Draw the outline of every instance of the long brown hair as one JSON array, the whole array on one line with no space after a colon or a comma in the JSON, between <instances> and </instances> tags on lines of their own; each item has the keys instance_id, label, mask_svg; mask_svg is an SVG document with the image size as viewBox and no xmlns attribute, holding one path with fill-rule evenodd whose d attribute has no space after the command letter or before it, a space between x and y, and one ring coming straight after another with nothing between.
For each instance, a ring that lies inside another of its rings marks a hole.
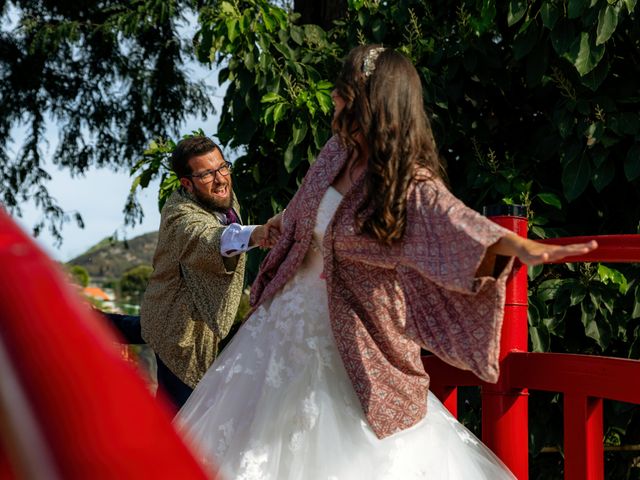
<instances>
[{"instance_id":1,"label":"long brown hair","mask_svg":"<svg viewBox=\"0 0 640 480\"><path fill-rule=\"evenodd\" d=\"M354 48L348 55L336 82L336 90L345 102L344 108L334 118L332 127L346 148L358 155L362 153L356 140L357 134L362 134L369 149L368 165L365 175L365 199L357 211L356 222L361 232L370 234L383 243L390 244L402 238L406 225L406 203L408 187L417 169L421 167L426 168L432 178L443 178L443 169L427 116L424 109L421 83L416 69L406 57L391 49L384 49L379 45L367 45Z\"/></svg>"}]
</instances>

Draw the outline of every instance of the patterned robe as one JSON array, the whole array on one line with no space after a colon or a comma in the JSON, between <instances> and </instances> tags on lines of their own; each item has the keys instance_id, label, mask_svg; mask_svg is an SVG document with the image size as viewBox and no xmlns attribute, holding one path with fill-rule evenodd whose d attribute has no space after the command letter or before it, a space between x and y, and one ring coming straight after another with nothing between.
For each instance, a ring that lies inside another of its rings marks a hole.
<instances>
[{"instance_id":1,"label":"patterned robe","mask_svg":"<svg viewBox=\"0 0 640 480\"><path fill-rule=\"evenodd\" d=\"M484 258L487 247L499 240L507 231L469 208L451 194L440 181L414 181L407 194L407 226L403 239L389 247L365 235L356 234L354 214L363 197L363 175L345 195L327 229L323 242L324 270L328 292L330 321L338 349L368 421L377 436L383 438L417 423L425 416L429 377L421 363L420 348L425 348L456 367L470 370L485 381L496 382L499 374L499 341L503 316L505 285L512 262L496 277L476 277L476 271ZM251 300L254 309L279 291L300 266L310 245L318 206L325 192L340 172L349 155L334 136L326 144L286 211L281 238L264 261L253 287Z\"/></svg>"},{"instance_id":2,"label":"patterned robe","mask_svg":"<svg viewBox=\"0 0 640 480\"><path fill-rule=\"evenodd\" d=\"M162 209L158 243L153 260L153 270L141 307L141 324L143 337L170 370L187 385L194 387L204 375L217 355L219 341L227 335L233 323L239 304L244 282L245 254L227 258L220 254L220 238L226 226L216 213L206 208L185 190L179 189L171 195ZM234 197L234 210L240 211Z\"/></svg>"}]
</instances>

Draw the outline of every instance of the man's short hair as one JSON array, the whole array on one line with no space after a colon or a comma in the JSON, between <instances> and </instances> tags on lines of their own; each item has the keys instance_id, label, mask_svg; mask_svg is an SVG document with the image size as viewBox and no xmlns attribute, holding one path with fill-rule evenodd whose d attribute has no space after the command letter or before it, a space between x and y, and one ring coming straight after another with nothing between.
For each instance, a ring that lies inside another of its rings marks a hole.
<instances>
[{"instance_id":1,"label":"man's short hair","mask_svg":"<svg viewBox=\"0 0 640 480\"><path fill-rule=\"evenodd\" d=\"M193 157L199 156L213 151L217 149L224 160L223 152L218 145L209 138L205 136L193 136L184 139L179 142L173 152L171 159L171 166L177 177L180 178L190 175L192 172L189 166L188 161Z\"/></svg>"}]
</instances>

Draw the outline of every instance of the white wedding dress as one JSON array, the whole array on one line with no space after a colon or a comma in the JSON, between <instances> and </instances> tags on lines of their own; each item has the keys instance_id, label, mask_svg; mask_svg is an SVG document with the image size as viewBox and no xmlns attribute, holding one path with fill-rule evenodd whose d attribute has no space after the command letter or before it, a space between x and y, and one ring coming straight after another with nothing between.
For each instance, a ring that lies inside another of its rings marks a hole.
<instances>
[{"instance_id":1,"label":"white wedding dress","mask_svg":"<svg viewBox=\"0 0 640 480\"><path fill-rule=\"evenodd\" d=\"M330 188L321 202L317 216L313 242L301 268L280 293L253 313L208 371L178 415L176 423L202 463L217 468L222 479L259 480L462 479L513 479L512 475L494 454L452 416L432 394L427 395L428 413L422 421L411 428L381 440L377 438L369 427L335 345L329 321L327 292L322 273L323 263L320 249L324 232L342 197L335 189Z\"/></svg>"}]
</instances>

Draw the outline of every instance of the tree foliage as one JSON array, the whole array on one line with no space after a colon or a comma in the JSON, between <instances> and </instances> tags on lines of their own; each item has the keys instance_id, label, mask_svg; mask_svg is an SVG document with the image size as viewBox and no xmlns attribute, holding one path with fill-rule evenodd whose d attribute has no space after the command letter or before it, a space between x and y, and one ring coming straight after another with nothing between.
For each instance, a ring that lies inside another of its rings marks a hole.
<instances>
[{"instance_id":1,"label":"tree foliage","mask_svg":"<svg viewBox=\"0 0 640 480\"><path fill-rule=\"evenodd\" d=\"M79 1L55 0L36 1L16 0L0 3L3 25L0 35L0 99L3 107L0 113L0 200L10 212L20 216L22 202L32 199L44 215L34 229L36 234L45 227L59 240L61 227L69 217L49 194L45 182L50 179L43 157L47 128L54 124L59 130L58 144L52 157L54 166L67 169L74 175L82 175L89 167L104 166L112 168L131 167L148 140L155 135L174 135L187 114L212 112L212 105L204 85L191 80L185 68L185 59L192 48L182 40L178 26L196 2L187 0L135 0L130 2L86 0ZM24 131L26 140L13 157L9 143L16 130ZM139 218L141 212L136 203L132 203L131 219ZM75 220L82 225L80 214L74 214Z\"/></svg>"},{"instance_id":2,"label":"tree foliage","mask_svg":"<svg viewBox=\"0 0 640 480\"><path fill-rule=\"evenodd\" d=\"M136 303L139 304L146 288L153 269L150 265L139 265L126 271L122 276L119 283L120 291L123 298Z\"/></svg>"},{"instance_id":3,"label":"tree foliage","mask_svg":"<svg viewBox=\"0 0 640 480\"><path fill-rule=\"evenodd\" d=\"M90 276L87 270L83 266L77 265L71 265L66 267L72 280L75 284L81 287L88 287L90 280Z\"/></svg>"}]
</instances>

